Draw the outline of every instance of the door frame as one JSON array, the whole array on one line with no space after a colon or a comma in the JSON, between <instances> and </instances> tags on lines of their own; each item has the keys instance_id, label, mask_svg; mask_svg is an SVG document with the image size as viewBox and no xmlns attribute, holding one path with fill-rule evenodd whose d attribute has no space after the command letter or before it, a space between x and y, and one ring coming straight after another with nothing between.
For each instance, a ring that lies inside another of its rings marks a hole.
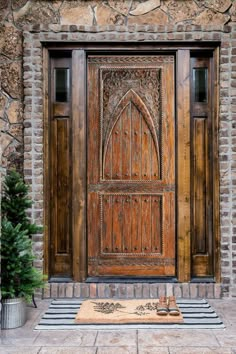
<instances>
[{"instance_id":1,"label":"door frame","mask_svg":"<svg viewBox=\"0 0 236 354\"><path fill-rule=\"evenodd\" d=\"M187 282L191 280L191 243L190 239L191 231L190 178L190 57L191 51L212 52L215 71L213 92L215 98L213 108L213 161L213 229L215 256L214 261L215 281L220 283L220 237L219 214L219 173L218 140L219 116L218 112L219 102L219 48L215 43L194 44L172 43L164 44L156 43L152 44L148 43L138 44L134 43L68 43L45 43L43 48L44 106L44 228L45 239L44 246L44 274L49 274L50 223L49 212L50 206L49 167L49 96L48 92L49 82L48 70L50 57L50 51L72 51L72 159L73 163L72 182L73 197L72 202L73 268L73 281L85 281L87 277L87 238L86 231L87 227L86 216L86 84L86 57L87 53L99 54L106 53L152 54L175 54L176 68L175 102L176 110L175 114L176 130L176 246L177 253L176 257L177 281L182 282ZM80 77L79 84L76 77ZM183 156L182 160L178 156Z\"/></svg>"}]
</instances>

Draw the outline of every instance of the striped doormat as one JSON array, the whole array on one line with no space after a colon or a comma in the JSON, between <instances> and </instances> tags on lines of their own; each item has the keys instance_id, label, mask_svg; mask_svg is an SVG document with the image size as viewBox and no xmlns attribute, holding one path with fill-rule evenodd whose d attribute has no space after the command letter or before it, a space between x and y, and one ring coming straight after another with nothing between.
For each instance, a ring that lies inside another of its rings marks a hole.
<instances>
[{"instance_id":1,"label":"striped doormat","mask_svg":"<svg viewBox=\"0 0 236 354\"><path fill-rule=\"evenodd\" d=\"M167 328L178 329L220 329L225 328L223 323L212 308L205 299L190 300L188 299L177 299L177 303L180 309L184 319L184 323L172 324L174 323L140 324L75 324L75 317L79 309L82 302L81 300L76 300L72 299L70 300L53 300L48 309L44 314L39 323L35 328L37 330L66 330L71 329L75 330L80 329L92 329L96 330L101 329L107 330L111 329L163 329Z\"/></svg>"}]
</instances>

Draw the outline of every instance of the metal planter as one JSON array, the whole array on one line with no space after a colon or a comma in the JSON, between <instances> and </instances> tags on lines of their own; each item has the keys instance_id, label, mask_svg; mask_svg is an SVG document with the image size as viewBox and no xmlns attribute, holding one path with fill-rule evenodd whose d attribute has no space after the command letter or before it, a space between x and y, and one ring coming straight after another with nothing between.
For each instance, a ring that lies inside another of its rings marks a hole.
<instances>
[{"instance_id":1,"label":"metal planter","mask_svg":"<svg viewBox=\"0 0 236 354\"><path fill-rule=\"evenodd\" d=\"M16 298L12 299L2 299L1 322L1 328L4 329L10 329L19 327L24 325L26 321L26 304L24 300L24 298Z\"/></svg>"}]
</instances>

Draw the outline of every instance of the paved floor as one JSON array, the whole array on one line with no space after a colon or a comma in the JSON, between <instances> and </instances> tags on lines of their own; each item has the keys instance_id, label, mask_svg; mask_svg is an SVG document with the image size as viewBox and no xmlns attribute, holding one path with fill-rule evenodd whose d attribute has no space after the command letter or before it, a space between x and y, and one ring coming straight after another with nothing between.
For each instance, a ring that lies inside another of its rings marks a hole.
<instances>
[{"instance_id":1,"label":"paved floor","mask_svg":"<svg viewBox=\"0 0 236 354\"><path fill-rule=\"evenodd\" d=\"M128 330L124 331L120 330L108 331L101 330L97 331L92 330L38 331L34 330L35 325L37 324L40 317L49 305L49 301L42 301L38 302L38 309L28 308L28 320L24 327L16 329L1 331L0 354L16 353L19 354L34 354L38 353L43 354L47 353L52 354L126 354L157 354L181 354L227 354L232 353L236 354L236 300L210 300L209 302L215 309L217 313L223 320L226 326L225 330L177 330L173 329L163 330Z\"/></svg>"}]
</instances>

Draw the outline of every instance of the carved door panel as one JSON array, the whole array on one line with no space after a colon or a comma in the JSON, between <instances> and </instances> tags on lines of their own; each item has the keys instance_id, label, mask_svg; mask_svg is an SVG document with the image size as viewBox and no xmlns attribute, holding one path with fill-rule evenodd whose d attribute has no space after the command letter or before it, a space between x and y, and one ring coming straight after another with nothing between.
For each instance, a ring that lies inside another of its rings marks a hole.
<instances>
[{"instance_id":1,"label":"carved door panel","mask_svg":"<svg viewBox=\"0 0 236 354\"><path fill-rule=\"evenodd\" d=\"M174 107L174 57L170 55L144 56L90 56L88 58L88 95L87 120L88 144L87 148L88 168L87 175L88 191L87 202L88 276L175 276L175 140Z\"/></svg>"}]
</instances>

